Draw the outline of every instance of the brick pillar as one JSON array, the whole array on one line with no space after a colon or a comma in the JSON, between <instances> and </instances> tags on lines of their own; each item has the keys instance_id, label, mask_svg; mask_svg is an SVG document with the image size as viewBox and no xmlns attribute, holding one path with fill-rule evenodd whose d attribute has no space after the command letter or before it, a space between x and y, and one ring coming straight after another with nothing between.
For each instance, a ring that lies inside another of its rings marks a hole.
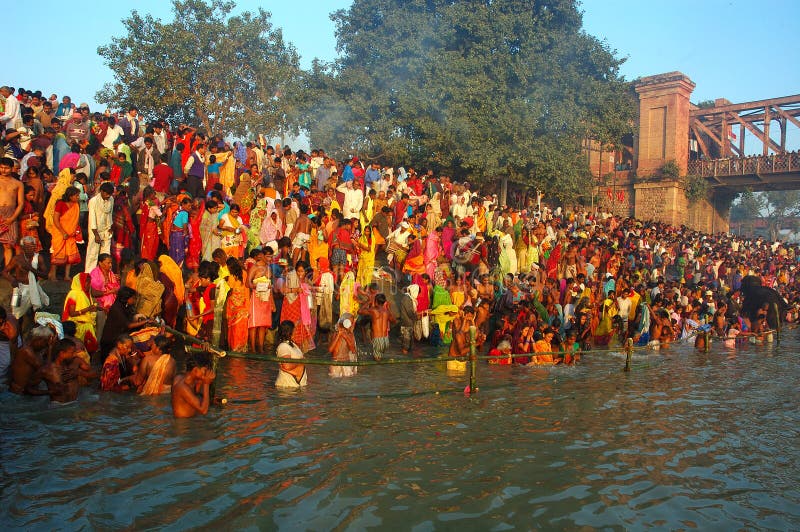
<instances>
[{"instance_id":1,"label":"brick pillar","mask_svg":"<svg viewBox=\"0 0 800 532\"><path fill-rule=\"evenodd\" d=\"M687 173L688 155L690 95L696 85L680 71L641 78L634 83L639 100L639 128L635 144L635 159L634 164L638 177L652 177L666 161L675 160L681 170L681 176Z\"/></svg>"}]
</instances>

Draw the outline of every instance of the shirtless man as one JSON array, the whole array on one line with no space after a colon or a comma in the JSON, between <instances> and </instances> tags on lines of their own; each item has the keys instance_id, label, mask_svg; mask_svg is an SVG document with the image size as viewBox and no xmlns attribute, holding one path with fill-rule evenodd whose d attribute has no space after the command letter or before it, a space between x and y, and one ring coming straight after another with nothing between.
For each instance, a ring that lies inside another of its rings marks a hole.
<instances>
[{"instance_id":1,"label":"shirtless man","mask_svg":"<svg viewBox=\"0 0 800 532\"><path fill-rule=\"evenodd\" d=\"M302 259L309 242L312 224L308 216L309 208L307 204L300 204L300 213L293 225L289 237L292 242L292 265Z\"/></svg>"},{"instance_id":2,"label":"shirtless man","mask_svg":"<svg viewBox=\"0 0 800 532\"><path fill-rule=\"evenodd\" d=\"M10 391L17 394L38 395L47 395L48 391L40 389L38 385L42 381L40 372L45 363L49 358L49 351L58 339L56 335L50 327L41 326L36 328L31 332L29 340L16 354L10 368Z\"/></svg>"},{"instance_id":3,"label":"shirtless man","mask_svg":"<svg viewBox=\"0 0 800 532\"><path fill-rule=\"evenodd\" d=\"M480 282L477 286L478 297L479 297L481 301L493 301L494 297L495 289L494 285L490 281L489 274L484 274L480 276Z\"/></svg>"},{"instance_id":4,"label":"shirtless man","mask_svg":"<svg viewBox=\"0 0 800 532\"><path fill-rule=\"evenodd\" d=\"M469 335L470 327L475 325L475 312L472 306L464 306L459 315L453 322L453 332L451 345L448 353L450 357L465 357L470 354Z\"/></svg>"},{"instance_id":5,"label":"shirtless man","mask_svg":"<svg viewBox=\"0 0 800 532\"><path fill-rule=\"evenodd\" d=\"M152 339L150 351L147 351L138 366L138 378L142 384L139 391L141 395L153 395L169 392L176 373L176 362L167 351L171 342L165 335L158 335Z\"/></svg>"},{"instance_id":6,"label":"shirtless man","mask_svg":"<svg viewBox=\"0 0 800 532\"><path fill-rule=\"evenodd\" d=\"M195 354L186 361L187 372L176 376L172 386L172 405L174 418L186 418L193 417L199 414L204 415L208 412L210 401L210 384L215 380L215 374L211 367L212 361L210 353L203 352Z\"/></svg>"},{"instance_id":7,"label":"shirtless man","mask_svg":"<svg viewBox=\"0 0 800 532\"><path fill-rule=\"evenodd\" d=\"M371 316L371 326L373 353L375 360L380 360L389 345L389 331L391 324L395 324L397 320L391 313L386 297L382 292L375 296L373 306L359 308L359 315Z\"/></svg>"},{"instance_id":8,"label":"shirtless man","mask_svg":"<svg viewBox=\"0 0 800 532\"><path fill-rule=\"evenodd\" d=\"M88 364L75 356L76 352L75 345L71 340L65 339L57 343L55 349L55 359L44 366L41 370L42 379L46 382L51 401L58 403L68 403L76 400L80 385L77 377L94 378L96 375Z\"/></svg>"},{"instance_id":9,"label":"shirtless man","mask_svg":"<svg viewBox=\"0 0 800 532\"><path fill-rule=\"evenodd\" d=\"M37 277L46 280L48 269L39 253L36 253L36 241L33 237L27 236L21 240L21 252L15 255L7 264L2 274L19 292L19 303L12 308L15 318L22 319L22 331L29 331L32 318L29 312L31 310L36 311L43 307L49 305L49 296L38 286Z\"/></svg>"},{"instance_id":10,"label":"shirtless man","mask_svg":"<svg viewBox=\"0 0 800 532\"><path fill-rule=\"evenodd\" d=\"M12 176L15 164L11 158L4 157L0 159L0 243L3 247L4 257L4 264L10 264L18 239L19 233L17 221L24 207L24 185Z\"/></svg>"},{"instance_id":11,"label":"shirtless man","mask_svg":"<svg viewBox=\"0 0 800 532\"><path fill-rule=\"evenodd\" d=\"M570 278L575 279L578 273L577 266L578 257L576 245L572 243L568 245L568 246L561 263L561 270L565 278Z\"/></svg>"},{"instance_id":12,"label":"shirtless man","mask_svg":"<svg viewBox=\"0 0 800 532\"><path fill-rule=\"evenodd\" d=\"M4 306L0 306L0 390L7 382L7 376L8 370L11 364L12 354L16 353L17 342L19 334L19 330L17 322L13 316L8 316Z\"/></svg>"}]
</instances>

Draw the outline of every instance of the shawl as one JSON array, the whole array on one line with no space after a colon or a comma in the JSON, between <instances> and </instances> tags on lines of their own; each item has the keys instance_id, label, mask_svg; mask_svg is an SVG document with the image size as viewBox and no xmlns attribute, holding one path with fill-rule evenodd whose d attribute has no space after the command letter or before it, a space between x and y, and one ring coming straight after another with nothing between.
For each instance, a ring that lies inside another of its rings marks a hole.
<instances>
[{"instance_id":1,"label":"shawl","mask_svg":"<svg viewBox=\"0 0 800 532\"><path fill-rule=\"evenodd\" d=\"M69 169L63 169L58 175L58 179L56 185L52 191L44 213L44 218L46 222L46 228L49 233L55 233L56 229L53 223L55 207L56 202L60 200L68 187L71 186L73 179Z\"/></svg>"},{"instance_id":2,"label":"shawl","mask_svg":"<svg viewBox=\"0 0 800 532\"><path fill-rule=\"evenodd\" d=\"M150 264L145 262L142 266L136 282L136 291L137 295L136 302L136 312L143 314L148 317L153 317L160 314L161 310L164 287L161 283L156 281Z\"/></svg>"},{"instance_id":3,"label":"shawl","mask_svg":"<svg viewBox=\"0 0 800 532\"><path fill-rule=\"evenodd\" d=\"M160 265L160 272L164 273L172 282L174 285L174 292L179 304L183 304L185 300L185 286L183 280L182 270L169 255L162 255L157 258Z\"/></svg>"}]
</instances>

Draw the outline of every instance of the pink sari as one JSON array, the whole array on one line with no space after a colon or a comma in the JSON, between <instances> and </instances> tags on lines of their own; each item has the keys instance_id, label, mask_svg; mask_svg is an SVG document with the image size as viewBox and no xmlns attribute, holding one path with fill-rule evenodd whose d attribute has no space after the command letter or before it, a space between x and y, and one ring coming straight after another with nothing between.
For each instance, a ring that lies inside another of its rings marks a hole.
<instances>
[{"instance_id":1,"label":"pink sari","mask_svg":"<svg viewBox=\"0 0 800 532\"><path fill-rule=\"evenodd\" d=\"M428 235L425 248L424 255L425 271L432 280L434 278L438 257L440 254L440 238L437 232L433 231Z\"/></svg>"}]
</instances>

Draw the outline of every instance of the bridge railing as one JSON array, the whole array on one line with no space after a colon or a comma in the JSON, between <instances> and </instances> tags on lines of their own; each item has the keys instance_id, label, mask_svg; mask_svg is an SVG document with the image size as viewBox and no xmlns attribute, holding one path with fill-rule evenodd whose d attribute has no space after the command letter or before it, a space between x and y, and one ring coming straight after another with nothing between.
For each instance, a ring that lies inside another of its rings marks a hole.
<instances>
[{"instance_id":1,"label":"bridge railing","mask_svg":"<svg viewBox=\"0 0 800 532\"><path fill-rule=\"evenodd\" d=\"M687 170L687 174L707 177L745 175L775 173L783 173L800 171L800 153L796 152L779 153L766 156L737 157L712 160L699 160L689 161Z\"/></svg>"}]
</instances>

